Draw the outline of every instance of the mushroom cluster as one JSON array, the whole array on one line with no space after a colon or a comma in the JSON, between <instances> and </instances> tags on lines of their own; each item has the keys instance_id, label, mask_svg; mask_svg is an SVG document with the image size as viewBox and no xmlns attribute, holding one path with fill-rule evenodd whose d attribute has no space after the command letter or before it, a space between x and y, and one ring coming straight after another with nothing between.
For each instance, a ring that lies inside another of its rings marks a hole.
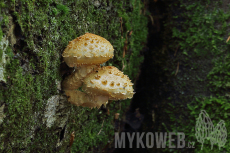
<instances>
[{"instance_id":1,"label":"mushroom cluster","mask_svg":"<svg viewBox=\"0 0 230 153\"><path fill-rule=\"evenodd\" d=\"M68 101L75 105L93 108L95 107L99 108L103 104L107 104L109 100L120 100L130 98L132 98L134 93L131 81L127 75L125 75L115 67L109 66L100 67L100 65L108 60L113 57L113 46L106 39L94 34L88 33L79 37L69 42L68 46L67 46L62 55L65 61L69 67L77 67L77 70L75 71L62 82L62 87L68 97ZM78 90L81 86L83 91Z\"/></svg>"}]
</instances>

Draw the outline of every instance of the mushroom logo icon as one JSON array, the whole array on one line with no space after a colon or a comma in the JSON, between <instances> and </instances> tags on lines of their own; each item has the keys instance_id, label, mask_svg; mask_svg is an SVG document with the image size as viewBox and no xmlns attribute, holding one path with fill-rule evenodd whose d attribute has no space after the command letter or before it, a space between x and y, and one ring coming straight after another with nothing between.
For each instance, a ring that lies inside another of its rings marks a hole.
<instances>
[{"instance_id":1,"label":"mushroom logo icon","mask_svg":"<svg viewBox=\"0 0 230 153\"><path fill-rule=\"evenodd\" d=\"M219 148L224 146L227 140L227 130L225 126L225 123L222 119L214 128L214 126L209 116L205 110L201 110L201 111L198 118L197 119L195 129L195 135L197 139L198 142L202 143L201 150L203 149L203 144L205 140L205 139L210 140L211 145L211 149L213 148L213 144L217 143Z\"/></svg>"}]
</instances>

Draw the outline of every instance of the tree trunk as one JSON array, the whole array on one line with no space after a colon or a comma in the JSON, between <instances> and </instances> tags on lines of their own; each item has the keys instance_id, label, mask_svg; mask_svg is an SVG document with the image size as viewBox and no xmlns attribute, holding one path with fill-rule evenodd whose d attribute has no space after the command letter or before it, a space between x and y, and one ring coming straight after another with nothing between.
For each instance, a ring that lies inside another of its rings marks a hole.
<instances>
[{"instance_id":1,"label":"tree trunk","mask_svg":"<svg viewBox=\"0 0 230 153\"><path fill-rule=\"evenodd\" d=\"M147 37L147 19L144 6L140 0L122 1L111 0L107 1L101 0L92 0L84 1L80 0L70 1L56 1L52 0L48 1L44 0L38 1L23 1L0 2L0 65L0 78L1 82L0 87L0 148L1 152L70 152L71 148L74 152L102 151L105 146L109 146L113 140L114 136L114 114L118 112L122 115L129 104L130 100L109 103L106 109L92 109L74 106L67 102L67 98L61 89L61 83L64 78L70 74L73 70L64 63L61 55L68 42L87 32L93 33L101 36L110 41L114 48L114 58L103 65L112 65L117 67L130 77L134 82L139 70L139 65L143 59L141 52Z\"/></svg>"}]
</instances>

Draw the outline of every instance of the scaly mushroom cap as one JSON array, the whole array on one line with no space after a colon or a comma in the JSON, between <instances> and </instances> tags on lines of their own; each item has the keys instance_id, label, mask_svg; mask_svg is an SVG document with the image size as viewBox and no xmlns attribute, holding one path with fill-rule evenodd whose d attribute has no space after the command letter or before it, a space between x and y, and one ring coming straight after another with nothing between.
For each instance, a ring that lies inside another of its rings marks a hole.
<instances>
[{"instance_id":1,"label":"scaly mushroom cap","mask_svg":"<svg viewBox=\"0 0 230 153\"><path fill-rule=\"evenodd\" d=\"M134 93L133 90L132 84L127 75L125 75L115 67L111 66L105 66L107 67L103 67L94 72L93 72L87 76L84 80L83 89L85 91L89 94L94 95L99 95L108 96L109 100L116 100L123 99L132 98Z\"/></svg>"},{"instance_id":2,"label":"scaly mushroom cap","mask_svg":"<svg viewBox=\"0 0 230 153\"><path fill-rule=\"evenodd\" d=\"M86 66L88 65L84 65L80 67L76 70L76 71L67 77L65 79L62 83L62 89L65 90L75 90L82 86L82 82L85 77L93 71L97 70L100 67L96 65L92 65Z\"/></svg>"},{"instance_id":3,"label":"scaly mushroom cap","mask_svg":"<svg viewBox=\"0 0 230 153\"><path fill-rule=\"evenodd\" d=\"M109 41L108 41L104 38L94 34L88 33L85 34L69 42L68 46L67 46L62 55L64 57L64 61L66 62L69 67L73 67L83 65L92 65L99 64L103 63L107 61L111 58L113 57L113 51L114 51L113 47L110 43Z\"/></svg>"}]
</instances>

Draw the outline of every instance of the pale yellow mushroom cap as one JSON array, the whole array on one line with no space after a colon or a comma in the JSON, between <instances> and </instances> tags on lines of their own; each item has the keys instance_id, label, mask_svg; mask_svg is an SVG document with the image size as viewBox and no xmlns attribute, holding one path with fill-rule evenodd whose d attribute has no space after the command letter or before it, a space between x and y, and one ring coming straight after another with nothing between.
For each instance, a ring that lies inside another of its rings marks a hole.
<instances>
[{"instance_id":1,"label":"pale yellow mushroom cap","mask_svg":"<svg viewBox=\"0 0 230 153\"><path fill-rule=\"evenodd\" d=\"M62 55L65 61L69 67L72 67L84 65L92 65L99 64L103 63L107 61L111 58L113 57L113 53L114 51L113 47L109 41L108 41L104 38L94 34L88 33L85 34L69 42L68 46L67 46Z\"/></svg>"},{"instance_id":2,"label":"pale yellow mushroom cap","mask_svg":"<svg viewBox=\"0 0 230 153\"><path fill-rule=\"evenodd\" d=\"M109 100L116 100L123 99L132 98L134 93L131 81L128 77L128 76L123 74L123 72L119 71L116 67L110 66L105 66L90 74L84 79L83 90L87 92L89 94L95 95L99 95L108 96Z\"/></svg>"}]
</instances>

